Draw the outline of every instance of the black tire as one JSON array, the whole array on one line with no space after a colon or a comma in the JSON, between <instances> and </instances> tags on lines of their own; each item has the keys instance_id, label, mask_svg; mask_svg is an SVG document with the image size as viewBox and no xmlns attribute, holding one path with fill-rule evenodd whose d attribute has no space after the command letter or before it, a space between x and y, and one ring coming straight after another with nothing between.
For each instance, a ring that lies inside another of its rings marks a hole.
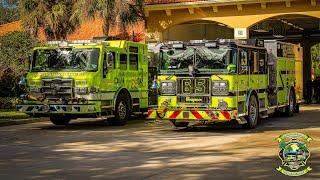
<instances>
[{"instance_id":1,"label":"black tire","mask_svg":"<svg viewBox=\"0 0 320 180\"><path fill-rule=\"evenodd\" d=\"M247 123L242 126L247 129L252 129L256 128L257 124L258 124L259 112L259 108L257 98L253 95L251 95L249 100L248 111L248 116L246 117Z\"/></svg>"},{"instance_id":2,"label":"black tire","mask_svg":"<svg viewBox=\"0 0 320 180\"><path fill-rule=\"evenodd\" d=\"M285 115L288 117L294 116L293 115L295 111L295 100L293 91L291 89L289 96L289 104L285 109Z\"/></svg>"},{"instance_id":3,"label":"black tire","mask_svg":"<svg viewBox=\"0 0 320 180\"><path fill-rule=\"evenodd\" d=\"M51 115L50 120L54 125L68 125L71 120L71 119L65 116L52 116Z\"/></svg>"},{"instance_id":4,"label":"black tire","mask_svg":"<svg viewBox=\"0 0 320 180\"><path fill-rule=\"evenodd\" d=\"M299 113L300 111L300 106L301 105L297 104L295 106L295 113Z\"/></svg>"},{"instance_id":5,"label":"black tire","mask_svg":"<svg viewBox=\"0 0 320 180\"><path fill-rule=\"evenodd\" d=\"M180 127L184 128L188 127L189 123L190 122L180 122L172 121L173 125L176 127Z\"/></svg>"},{"instance_id":6,"label":"black tire","mask_svg":"<svg viewBox=\"0 0 320 180\"><path fill-rule=\"evenodd\" d=\"M128 95L122 94L118 97L118 98L116 102L115 111L115 118L109 121L110 124L116 126L124 126L129 118L131 112L129 103L130 101Z\"/></svg>"}]
</instances>

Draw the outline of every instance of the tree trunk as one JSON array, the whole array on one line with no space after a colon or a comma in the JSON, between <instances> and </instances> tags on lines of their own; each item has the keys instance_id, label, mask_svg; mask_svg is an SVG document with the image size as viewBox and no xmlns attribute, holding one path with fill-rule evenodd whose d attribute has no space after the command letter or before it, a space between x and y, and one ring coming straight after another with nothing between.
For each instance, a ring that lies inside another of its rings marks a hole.
<instances>
[{"instance_id":1,"label":"tree trunk","mask_svg":"<svg viewBox=\"0 0 320 180\"><path fill-rule=\"evenodd\" d=\"M104 19L103 17L103 32L108 38L109 34L110 28L110 23L109 18L105 17Z\"/></svg>"}]
</instances>

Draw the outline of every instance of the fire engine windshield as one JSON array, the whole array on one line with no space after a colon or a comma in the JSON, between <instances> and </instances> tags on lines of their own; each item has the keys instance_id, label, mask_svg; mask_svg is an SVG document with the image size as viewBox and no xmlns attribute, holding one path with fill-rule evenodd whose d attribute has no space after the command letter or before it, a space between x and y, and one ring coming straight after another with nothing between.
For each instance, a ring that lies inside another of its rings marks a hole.
<instances>
[{"instance_id":1,"label":"fire engine windshield","mask_svg":"<svg viewBox=\"0 0 320 180\"><path fill-rule=\"evenodd\" d=\"M64 48L62 49L43 49L35 50L34 52L32 64L32 71L36 72L47 71L88 71L93 72L98 70L98 64L99 60L100 50L96 48Z\"/></svg>"},{"instance_id":2,"label":"fire engine windshield","mask_svg":"<svg viewBox=\"0 0 320 180\"><path fill-rule=\"evenodd\" d=\"M160 71L163 73L174 71L175 72L183 72L188 71L188 66L193 66L201 73L208 72L212 72L227 73L231 71L227 69L229 65L233 65L234 72L236 68L236 61L237 57L236 54L237 50L226 46L222 46L214 48L210 48L203 46L189 46L182 49L171 49L165 50L160 53L160 61L161 59L160 67Z\"/></svg>"}]
</instances>

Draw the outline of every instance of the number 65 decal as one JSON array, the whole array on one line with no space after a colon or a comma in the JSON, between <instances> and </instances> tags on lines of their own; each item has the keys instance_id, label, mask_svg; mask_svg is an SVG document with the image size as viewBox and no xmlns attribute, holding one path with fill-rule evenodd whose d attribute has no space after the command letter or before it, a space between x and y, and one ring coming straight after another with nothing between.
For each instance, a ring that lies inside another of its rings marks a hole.
<instances>
[{"instance_id":1,"label":"number 65 decal","mask_svg":"<svg viewBox=\"0 0 320 180\"><path fill-rule=\"evenodd\" d=\"M183 79L182 82L182 93L186 94L197 93L201 94L205 93L206 89L206 80L204 79L193 79L195 80L187 79Z\"/></svg>"}]
</instances>

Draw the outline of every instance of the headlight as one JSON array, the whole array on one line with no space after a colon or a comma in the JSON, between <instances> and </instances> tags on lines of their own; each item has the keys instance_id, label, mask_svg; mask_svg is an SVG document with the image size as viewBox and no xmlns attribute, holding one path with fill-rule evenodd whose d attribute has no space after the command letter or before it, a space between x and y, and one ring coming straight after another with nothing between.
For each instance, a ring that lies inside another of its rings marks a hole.
<instances>
[{"instance_id":1,"label":"headlight","mask_svg":"<svg viewBox=\"0 0 320 180\"><path fill-rule=\"evenodd\" d=\"M18 84L21 89L25 89L26 85L26 78L25 77L21 77L21 78Z\"/></svg>"},{"instance_id":2,"label":"headlight","mask_svg":"<svg viewBox=\"0 0 320 180\"><path fill-rule=\"evenodd\" d=\"M88 90L88 88L86 87L76 87L75 89L74 87L74 92L77 94L87 94Z\"/></svg>"},{"instance_id":3,"label":"headlight","mask_svg":"<svg viewBox=\"0 0 320 180\"><path fill-rule=\"evenodd\" d=\"M173 81L169 81L165 82L161 82L161 86L160 90L161 94L176 94L176 83Z\"/></svg>"},{"instance_id":4,"label":"headlight","mask_svg":"<svg viewBox=\"0 0 320 180\"><path fill-rule=\"evenodd\" d=\"M212 94L215 95L228 95L229 91L229 85L228 81L213 81L212 86Z\"/></svg>"},{"instance_id":5,"label":"headlight","mask_svg":"<svg viewBox=\"0 0 320 180\"><path fill-rule=\"evenodd\" d=\"M29 91L32 92L40 93L41 92L41 88L40 87L36 87L32 86L30 88L29 86Z\"/></svg>"},{"instance_id":6,"label":"headlight","mask_svg":"<svg viewBox=\"0 0 320 180\"><path fill-rule=\"evenodd\" d=\"M39 87L42 86L42 82L40 81L34 80L30 80L28 84L30 87L35 86L35 87Z\"/></svg>"}]
</instances>

